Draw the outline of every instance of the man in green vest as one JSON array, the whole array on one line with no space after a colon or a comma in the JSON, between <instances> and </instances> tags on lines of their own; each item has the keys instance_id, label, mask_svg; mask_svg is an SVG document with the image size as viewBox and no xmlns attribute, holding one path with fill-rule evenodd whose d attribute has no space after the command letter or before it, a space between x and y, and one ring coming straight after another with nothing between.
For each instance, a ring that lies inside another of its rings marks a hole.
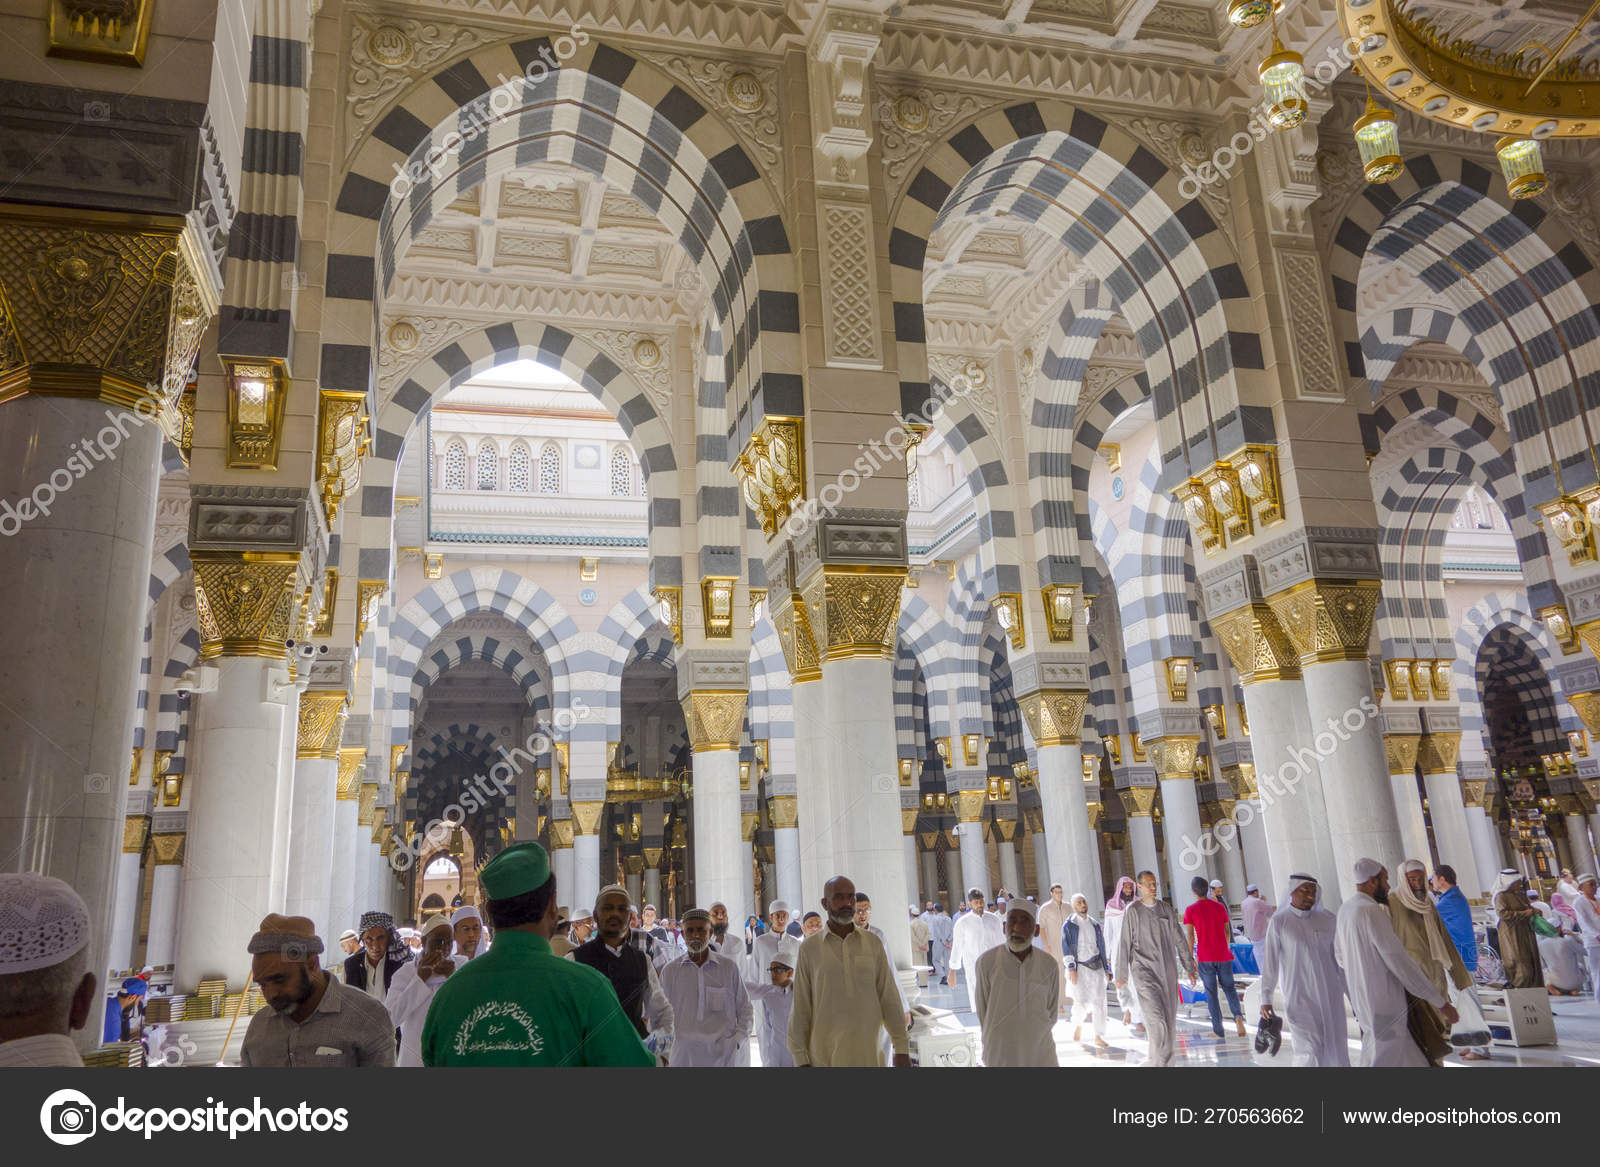
<instances>
[{"instance_id":1,"label":"man in green vest","mask_svg":"<svg viewBox=\"0 0 1600 1167\"><path fill-rule=\"evenodd\" d=\"M644 1046L606 977L593 968L554 956L549 941L558 921L555 881L546 851L536 842L523 842L501 852L482 868L478 877L485 898L485 915L494 929L490 951L458 969L435 993L422 1032L422 1058L425 1066L654 1066L657 1060Z\"/></svg>"}]
</instances>

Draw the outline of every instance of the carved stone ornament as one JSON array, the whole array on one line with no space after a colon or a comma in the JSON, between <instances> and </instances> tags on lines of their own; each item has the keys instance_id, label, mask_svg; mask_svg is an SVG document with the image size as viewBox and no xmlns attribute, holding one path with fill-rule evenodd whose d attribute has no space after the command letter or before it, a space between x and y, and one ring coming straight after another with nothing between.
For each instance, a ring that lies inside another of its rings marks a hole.
<instances>
[{"instance_id":1,"label":"carved stone ornament","mask_svg":"<svg viewBox=\"0 0 1600 1167\"><path fill-rule=\"evenodd\" d=\"M1412 775L1417 762L1421 734L1384 734L1385 752L1389 770L1392 775Z\"/></svg>"},{"instance_id":2,"label":"carved stone ornament","mask_svg":"<svg viewBox=\"0 0 1600 1167\"><path fill-rule=\"evenodd\" d=\"M688 90L725 115L725 122L748 150L758 168L772 179L778 190L784 190L783 135L776 96L780 83L777 69L754 66L748 57L721 60L678 53L643 52L636 54L687 86Z\"/></svg>"},{"instance_id":3,"label":"carved stone ornament","mask_svg":"<svg viewBox=\"0 0 1600 1167\"><path fill-rule=\"evenodd\" d=\"M477 326L479 322L459 317L431 317L411 315L391 322L383 333L384 341L379 347L376 379L379 402L387 403L412 369L459 336Z\"/></svg>"},{"instance_id":4,"label":"carved stone ornament","mask_svg":"<svg viewBox=\"0 0 1600 1167\"><path fill-rule=\"evenodd\" d=\"M123 854L142 854L150 822L149 815L130 815L125 817L122 850Z\"/></svg>"},{"instance_id":5,"label":"carved stone ornament","mask_svg":"<svg viewBox=\"0 0 1600 1167\"><path fill-rule=\"evenodd\" d=\"M574 826L573 819L566 819L552 820L549 824L549 836L552 849L567 849L573 847Z\"/></svg>"},{"instance_id":6,"label":"carved stone ornament","mask_svg":"<svg viewBox=\"0 0 1600 1167\"><path fill-rule=\"evenodd\" d=\"M366 40L366 48L373 60L387 67L400 67L406 65L415 56L416 48L404 30L393 25L384 25L370 32Z\"/></svg>"},{"instance_id":7,"label":"carved stone ornament","mask_svg":"<svg viewBox=\"0 0 1600 1167\"><path fill-rule=\"evenodd\" d=\"M575 834L583 836L592 836L596 834L605 806L604 801L580 801L571 804L573 830Z\"/></svg>"},{"instance_id":8,"label":"carved stone ornament","mask_svg":"<svg viewBox=\"0 0 1600 1167\"><path fill-rule=\"evenodd\" d=\"M1273 610L1264 603L1256 602L1210 618L1212 629L1243 684L1269 680L1297 679L1300 675L1298 655L1293 644L1280 626Z\"/></svg>"},{"instance_id":9,"label":"carved stone ornament","mask_svg":"<svg viewBox=\"0 0 1600 1167\"><path fill-rule=\"evenodd\" d=\"M875 115L889 200L891 205L901 186L915 173L915 165L927 149L945 139L947 130L1001 104L999 100L980 98L971 94L911 86L880 84L882 99L875 104Z\"/></svg>"},{"instance_id":10,"label":"carved stone ornament","mask_svg":"<svg viewBox=\"0 0 1600 1167\"><path fill-rule=\"evenodd\" d=\"M1197 172L1215 154L1215 148L1204 131L1194 124L1155 116L1138 116L1118 123L1134 137L1140 140L1164 161L1175 175L1183 176ZM1199 189L1197 197L1230 242L1235 242L1234 229L1235 214L1229 207L1229 191L1227 179L1219 176L1217 181L1207 183L1194 180ZM1185 186L1180 192L1180 198L1188 192Z\"/></svg>"},{"instance_id":11,"label":"carved stone ornament","mask_svg":"<svg viewBox=\"0 0 1600 1167\"><path fill-rule=\"evenodd\" d=\"M667 336L630 329L595 329L571 328L572 332L593 344L615 360L637 381L659 416L669 419L673 387L673 363L671 359L671 342Z\"/></svg>"},{"instance_id":12,"label":"carved stone ornament","mask_svg":"<svg viewBox=\"0 0 1600 1167\"><path fill-rule=\"evenodd\" d=\"M797 592L769 593L769 600L773 600L771 615L778 633L781 647L790 673L792 683L798 684L821 679L820 661L807 607L801 594Z\"/></svg>"},{"instance_id":13,"label":"carved stone ornament","mask_svg":"<svg viewBox=\"0 0 1600 1167\"><path fill-rule=\"evenodd\" d=\"M929 352L928 357L929 370L954 392L951 405L963 400L983 422L992 437L999 437L997 430L999 411L995 390L995 379L992 374L992 359L989 355Z\"/></svg>"},{"instance_id":14,"label":"carved stone ornament","mask_svg":"<svg viewBox=\"0 0 1600 1167\"><path fill-rule=\"evenodd\" d=\"M1160 779L1193 781L1195 762L1198 750L1199 738L1187 736L1169 736L1144 742L1149 759Z\"/></svg>"},{"instance_id":15,"label":"carved stone ornament","mask_svg":"<svg viewBox=\"0 0 1600 1167\"><path fill-rule=\"evenodd\" d=\"M302 693L299 700L296 757L301 759L322 758L331 737L335 740L343 726L339 714L344 710L347 698L345 692L338 690L314 690Z\"/></svg>"},{"instance_id":16,"label":"carved stone ornament","mask_svg":"<svg viewBox=\"0 0 1600 1167\"><path fill-rule=\"evenodd\" d=\"M1302 396L1343 401L1344 385L1334 357L1334 342L1326 300L1321 264L1314 253L1279 250L1278 257L1283 299L1288 309L1290 328Z\"/></svg>"},{"instance_id":17,"label":"carved stone ornament","mask_svg":"<svg viewBox=\"0 0 1600 1167\"><path fill-rule=\"evenodd\" d=\"M1019 703L1030 732L1039 748L1080 744L1085 710L1089 695L1088 691L1039 690L1021 695Z\"/></svg>"},{"instance_id":18,"label":"carved stone ornament","mask_svg":"<svg viewBox=\"0 0 1600 1167\"><path fill-rule=\"evenodd\" d=\"M1578 692L1566 691L1565 697L1584 723L1586 729L1591 738L1600 737L1600 692Z\"/></svg>"},{"instance_id":19,"label":"carved stone ornament","mask_svg":"<svg viewBox=\"0 0 1600 1167\"><path fill-rule=\"evenodd\" d=\"M290 632L298 558L271 553L256 554L247 552L235 555L224 553L196 553L192 556L198 620L202 643L200 660L207 661L226 656L247 656L286 660L285 642Z\"/></svg>"},{"instance_id":20,"label":"carved stone ornament","mask_svg":"<svg viewBox=\"0 0 1600 1167\"><path fill-rule=\"evenodd\" d=\"M1152 786L1133 786L1118 791L1118 796L1123 806L1125 815L1130 818L1145 817L1152 817L1159 788Z\"/></svg>"},{"instance_id":21,"label":"carved stone ornament","mask_svg":"<svg viewBox=\"0 0 1600 1167\"><path fill-rule=\"evenodd\" d=\"M823 272L823 301L829 362L835 366L876 368L881 365L873 239L869 207L859 203L825 202L819 206Z\"/></svg>"},{"instance_id":22,"label":"carved stone ornament","mask_svg":"<svg viewBox=\"0 0 1600 1167\"><path fill-rule=\"evenodd\" d=\"M1452 774L1457 772L1461 738L1461 732L1429 732L1421 737L1418 761L1425 775Z\"/></svg>"},{"instance_id":23,"label":"carved stone ornament","mask_svg":"<svg viewBox=\"0 0 1600 1167\"><path fill-rule=\"evenodd\" d=\"M798 822L797 795L781 795L772 797L769 801L769 812L774 829L788 829L797 828Z\"/></svg>"},{"instance_id":24,"label":"carved stone ornament","mask_svg":"<svg viewBox=\"0 0 1600 1167\"><path fill-rule=\"evenodd\" d=\"M1299 653L1302 666L1320 662L1347 661L1366 661L1373 617L1379 600L1379 582L1373 581L1327 582L1312 579L1267 597L1267 603Z\"/></svg>"},{"instance_id":25,"label":"carved stone ornament","mask_svg":"<svg viewBox=\"0 0 1600 1167\"><path fill-rule=\"evenodd\" d=\"M698 752L736 749L742 730L748 693L743 690L695 690L686 695L681 702L687 722L686 729L692 749Z\"/></svg>"},{"instance_id":26,"label":"carved stone ornament","mask_svg":"<svg viewBox=\"0 0 1600 1167\"><path fill-rule=\"evenodd\" d=\"M156 833L151 835L151 844L155 864L159 866L180 866L184 863L186 834L181 832L174 833Z\"/></svg>"},{"instance_id":27,"label":"carved stone ornament","mask_svg":"<svg viewBox=\"0 0 1600 1167\"><path fill-rule=\"evenodd\" d=\"M896 625L905 578L904 568L848 569L829 566L812 574L803 591L819 650L825 660L865 658L893 660L896 649Z\"/></svg>"}]
</instances>

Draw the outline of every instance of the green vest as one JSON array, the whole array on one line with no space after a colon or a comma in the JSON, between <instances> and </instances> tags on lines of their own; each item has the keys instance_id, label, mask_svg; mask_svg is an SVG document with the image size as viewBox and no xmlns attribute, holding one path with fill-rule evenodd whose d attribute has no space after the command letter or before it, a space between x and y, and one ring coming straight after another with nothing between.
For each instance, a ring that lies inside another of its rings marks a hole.
<instances>
[{"instance_id":1,"label":"green vest","mask_svg":"<svg viewBox=\"0 0 1600 1167\"><path fill-rule=\"evenodd\" d=\"M425 1066L652 1066L656 1063L625 1014L609 981L598 970L554 956L546 939L525 931L497 931L490 951L460 967L434 993L420 1042Z\"/></svg>"}]
</instances>

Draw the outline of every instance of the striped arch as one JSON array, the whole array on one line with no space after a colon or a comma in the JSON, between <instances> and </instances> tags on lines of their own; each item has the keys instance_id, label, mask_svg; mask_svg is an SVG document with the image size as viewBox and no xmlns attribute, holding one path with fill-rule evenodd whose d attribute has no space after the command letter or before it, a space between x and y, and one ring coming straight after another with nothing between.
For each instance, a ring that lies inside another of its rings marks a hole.
<instances>
[{"instance_id":1,"label":"striped arch","mask_svg":"<svg viewBox=\"0 0 1600 1167\"><path fill-rule=\"evenodd\" d=\"M984 667L987 704L986 713L986 733L990 738L989 763L1005 767L1002 777L1012 777L1011 767L1016 763L1028 761L1020 709L1014 690L1008 655L1009 641L1002 630L995 626L987 631L980 651Z\"/></svg>"},{"instance_id":2,"label":"striped arch","mask_svg":"<svg viewBox=\"0 0 1600 1167\"><path fill-rule=\"evenodd\" d=\"M929 152L891 212L890 256L902 401L914 405L927 391L923 294L924 262L929 237L943 224L965 216L1009 214L1032 222L1061 240L1103 284L1137 334L1170 461L1204 465L1248 442L1271 442L1273 435L1261 340L1248 286L1236 256L1201 203L1180 195L1180 177L1133 139L1087 111L1047 101L1026 102L980 115Z\"/></svg>"},{"instance_id":3,"label":"striped arch","mask_svg":"<svg viewBox=\"0 0 1600 1167\"><path fill-rule=\"evenodd\" d=\"M649 542L653 582L664 584L681 584L680 483L670 429L638 382L591 343L553 324L529 320L496 323L454 339L417 362L378 411L374 452L364 471L361 528L364 572L387 572L392 542L394 481L407 439L423 431L420 421L437 400L457 386L500 365L528 359L561 372L585 388L614 416L629 438L647 482ZM367 561L383 552L382 567Z\"/></svg>"},{"instance_id":4,"label":"striped arch","mask_svg":"<svg viewBox=\"0 0 1600 1167\"><path fill-rule=\"evenodd\" d=\"M1073 424L1070 454L1070 499L1087 498L1093 465L1104 435L1113 423L1130 409L1149 399L1148 378L1142 371L1111 383L1096 399L1081 408L1082 417ZM1065 516L1051 515L1052 520L1062 516L1076 525L1075 550L1093 545L1092 526L1087 508L1080 514L1069 501L1071 512ZM1098 582L1085 566L1085 592L1097 595ZM1038 428L1038 409L1036 404L1034 426Z\"/></svg>"},{"instance_id":5,"label":"striped arch","mask_svg":"<svg viewBox=\"0 0 1600 1167\"><path fill-rule=\"evenodd\" d=\"M778 195L721 118L651 65L587 35L556 38L556 47L572 50L553 71L545 61L558 58L546 36L505 42L475 51L408 89L356 146L349 169L339 181L329 236L340 244L327 261L325 336L370 337L382 298L408 245L439 210L493 176L537 161L572 164L627 192L660 217L696 266L729 341L724 359L730 394L728 413L748 429L752 414L801 412L798 276ZM322 382L330 388L366 389L372 369L371 344L323 345Z\"/></svg>"},{"instance_id":6,"label":"striped arch","mask_svg":"<svg viewBox=\"0 0 1600 1167\"><path fill-rule=\"evenodd\" d=\"M608 741L621 740L621 687L623 672L627 664L640 659L652 659L669 666L675 666L674 643L671 634L660 621L648 585L641 585L621 598L599 625L594 639L604 656L603 673L604 717Z\"/></svg>"},{"instance_id":7,"label":"striped arch","mask_svg":"<svg viewBox=\"0 0 1600 1167\"><path fill-rule=\"evenodd\" d=\"M1531 505L1600 479L1595 428L1585 410L1600 392L1600 326L1591 309L1600 299L1600 278L1582 251L1537 207L1522 201L1509 208L1488 191L1497 186L1488 171L1463 158L1421 159L1427 169L1400 190L1368 191L1341 225L1331 263L1338 309L1346 310L1347 347L1351 376L1366 377L1375 397L1399 353L1384 344L1356 314L1356 290L1393 264L1412 275L1441 300L1476 341L1476 354L1468 353L1501 402Z\"/></svg>"},{"instance_id":8,"label":"striped arch","mask_svg":"<svg viewBox=\"0 0 1600 1167\"><path fill-rule=\"evenodd\" d=\"M1360 420L1367 450L1377 456L1390 434L1407 424L1420 424L1469 455L1474 463L1475 481L1497 502L1510 524L1523 571L1524 583L1536 610L1562 602L1562 594L1553 577L1547 541L1543 529L1533 524L1504 426L1469 400L1446 390L1420 385L1389 393L1371 414L1363 414Z\"/></svg>"},{"instance_id":9,"label":"striped arch","mask_svg":"<svg viewBox=\"0 0 1600 1167\"><path fill-rule=\"evenodd\" d=\"M989 432L967 393L960 393L935 376L944 405L933 423L958 457L976 504L978 528L977 558L983 573L985 590L990 594L1021 591L1014 492L1004 468L1004 456L996 437Z\"/></svg>"},{"instance_id":10,"label":"striped arch","mask_svg":"<svg viewBox=\"0 0 1600 1167\"><path fill-rule=\"evenodd\" d=\"M1460 706L1463 732L1475 731L1481 734L1485 751L1492 749L1483 717L1478 667L1479 650L1495 628L1508 627L1515 630L1518 639L1529 651L1547 679L1553 677L1556 658L1542 624L1534 616L1525 591L1488 593L1464 614L1455 634L1455 649L1452 675ZM1560 728L1559 713L1553 694L1548 704L1548 726L1541 722L1546 733ZM1530 708L1529 717L1536 717L1535 711ZM1561 748L1567 748L1563 738Z\"/></svg>"},{"instance_id":11,"label":"striped arch","mask_svg":"<svg viewBox=\"0 0 1600 1167\"><path fill-rule=\"evenodd\" d=\"M491 633L477 632L453 635L448 627L423 655L412 678L411 708L419 709L429 686L451 669L469 661L485 661L501 669L518 685L527 704L537 717L548 718L550 707L546 683L541 674L539 663L532 653L500 636Z\"/></svg>"},{"instance_id":12,"label":"striped arch","mask_svg":"<svg viewBox=\"0 0 1600 1167\"><path fill-rule=\"evenodd\" d=\"M1434 447L1418 451L1388 473L1378 486L1376 502L1380 528L1379 547L1383 581L1377 628L1384 660L1444 658L1450 650L1450 633L1442 573L1442 549L1458 507L1469 486L1481 478L1471 458L1459 449Z\"/></svg>"},{"instance_id":13,"label":"striped arch","mask_svg":"<svg viewBox=\"0 0 1600 1167\"><path fill-rule=\"evenodd\" d=\"M420 665L423 653L455 619L477 612L495 612L527 630L549 665L551 707L556 714L569 710L576 716L571 735L575 740L604 740L606 726L589 711L604 708L604 692L572 685L570 673L576 671L562 645L578 634L576 624L547 592L520 575L497 568L485 567L453 572L417 594L395 613L389 627L387 674L393 705L389 744L409 745L415 711L412 680Z\"/></svg>"},{"instance_id":14,"label":"striped arch","mask_svg":"<svg viewBox=\"0 0 1600 1167\"><path fill-rule=\"evenodd\" d=\"M974 733L989 734L983 697L986 687L980 654L984 629L990 615L990 602L984 588L984 581L972 559L961 562L951 586L946 606L946 621L951 631L950 656L954 666L948 674L955 724L952 733L959 735Z\"/></svg>"},{"instance_id":15,"label":"striped arch","mask_svg":"<svg viewBox=\"0 0 1600 1167\"><path fill-rule=\"evenodd\" d=\"M1042 585L1051 583L1070 584L1078 582L1080 541L1088 541L1087 517L1076 513L1075 501L1087 488L1087 462L1079 475L1076 430L1082 427L1079 417L1089 361L1108 322L1117 315L1116 306L1106 286L1091 278L1074 285L1051 328L1041 365L1031 411L1028 450L1032 525L1039 543L1038 569Z\"/></svg>"},{"instance_id":16,"label":"striped arch","mask_svg":"<svg viewBox=\"0 0 1600 1167\"><path fill-rule=\"evenodd\" d=\"M958 664L956 634L947 621L920 596L911 591L904 591L897 626L898 643L913 655L921 672L927 699L928 732L932 738L953 737L961 731L957 726L955 689Z\"/></svg>"},{"instance_id":17,"label":"striped arch","mask_svg":"<svg viewBox=\"0 0 1600 1167\"><path fill-rule=\"evenodd\" d=\"M904 639L897 639L896 654L892 670L897 758L921 761L926 755L925 742L930 735L926 715L927 688L917 656Z\"/></svg>"},{"instance_id":18,"label":"striped arch","mask_svg":"<svg viewBox=\"0 0 1600 1167\"><path fill-rule=\"evenodd\" d=\"M792 794L795 775L795 731L791 680L775 626L764 612L751 628L750 685L747 719L752 739L765 739L768 743L768 771L775 784L782 783L784 788L768 793Z\"/></svg>"},{"instance_id":19,"label":"striped arch","mask_svg":"<svg viewBox=\"0 0 1600 1167\"><path fill-rule=\"evenodd\" d=\"M197 625L189 622L178 638L164 667L157 702L155 749L175 751L169 763L169 773L186 773L186 750L193 697L176 692L175 683L198 663L201 641Z\"/></svg>"}]
</instances>

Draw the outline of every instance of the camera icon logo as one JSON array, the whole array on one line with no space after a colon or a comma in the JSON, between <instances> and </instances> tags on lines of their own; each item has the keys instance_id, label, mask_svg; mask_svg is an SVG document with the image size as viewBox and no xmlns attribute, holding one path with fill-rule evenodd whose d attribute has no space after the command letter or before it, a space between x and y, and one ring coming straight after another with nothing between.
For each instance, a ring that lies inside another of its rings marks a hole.
<instances>
[{"instance_id":1,"label":"camera icon logo","mask_svg":"<svg viewBox=\"0 0 1600 1167\"><path fill-rule=\"evenodd\" d=\"M85 122L107 122L110 118L110 107L107 102L99 101L87 101L83 107L83 114Z\"/></svg>"},{"instance_id":2,"label":"camera icon logo","mask_svg":"<svg viewBox=\"0 0 1600 1167\"><path fill-rule=\"evenodd\" d=\"M61 1089L49 1095L41 1106L40 1121L44 1134L53 1142L59 1145L69 1146L81 1143L95 1134L97 1129L97 1107L84 1093L74 1089Z\"/></svg>"}]
</instances>

